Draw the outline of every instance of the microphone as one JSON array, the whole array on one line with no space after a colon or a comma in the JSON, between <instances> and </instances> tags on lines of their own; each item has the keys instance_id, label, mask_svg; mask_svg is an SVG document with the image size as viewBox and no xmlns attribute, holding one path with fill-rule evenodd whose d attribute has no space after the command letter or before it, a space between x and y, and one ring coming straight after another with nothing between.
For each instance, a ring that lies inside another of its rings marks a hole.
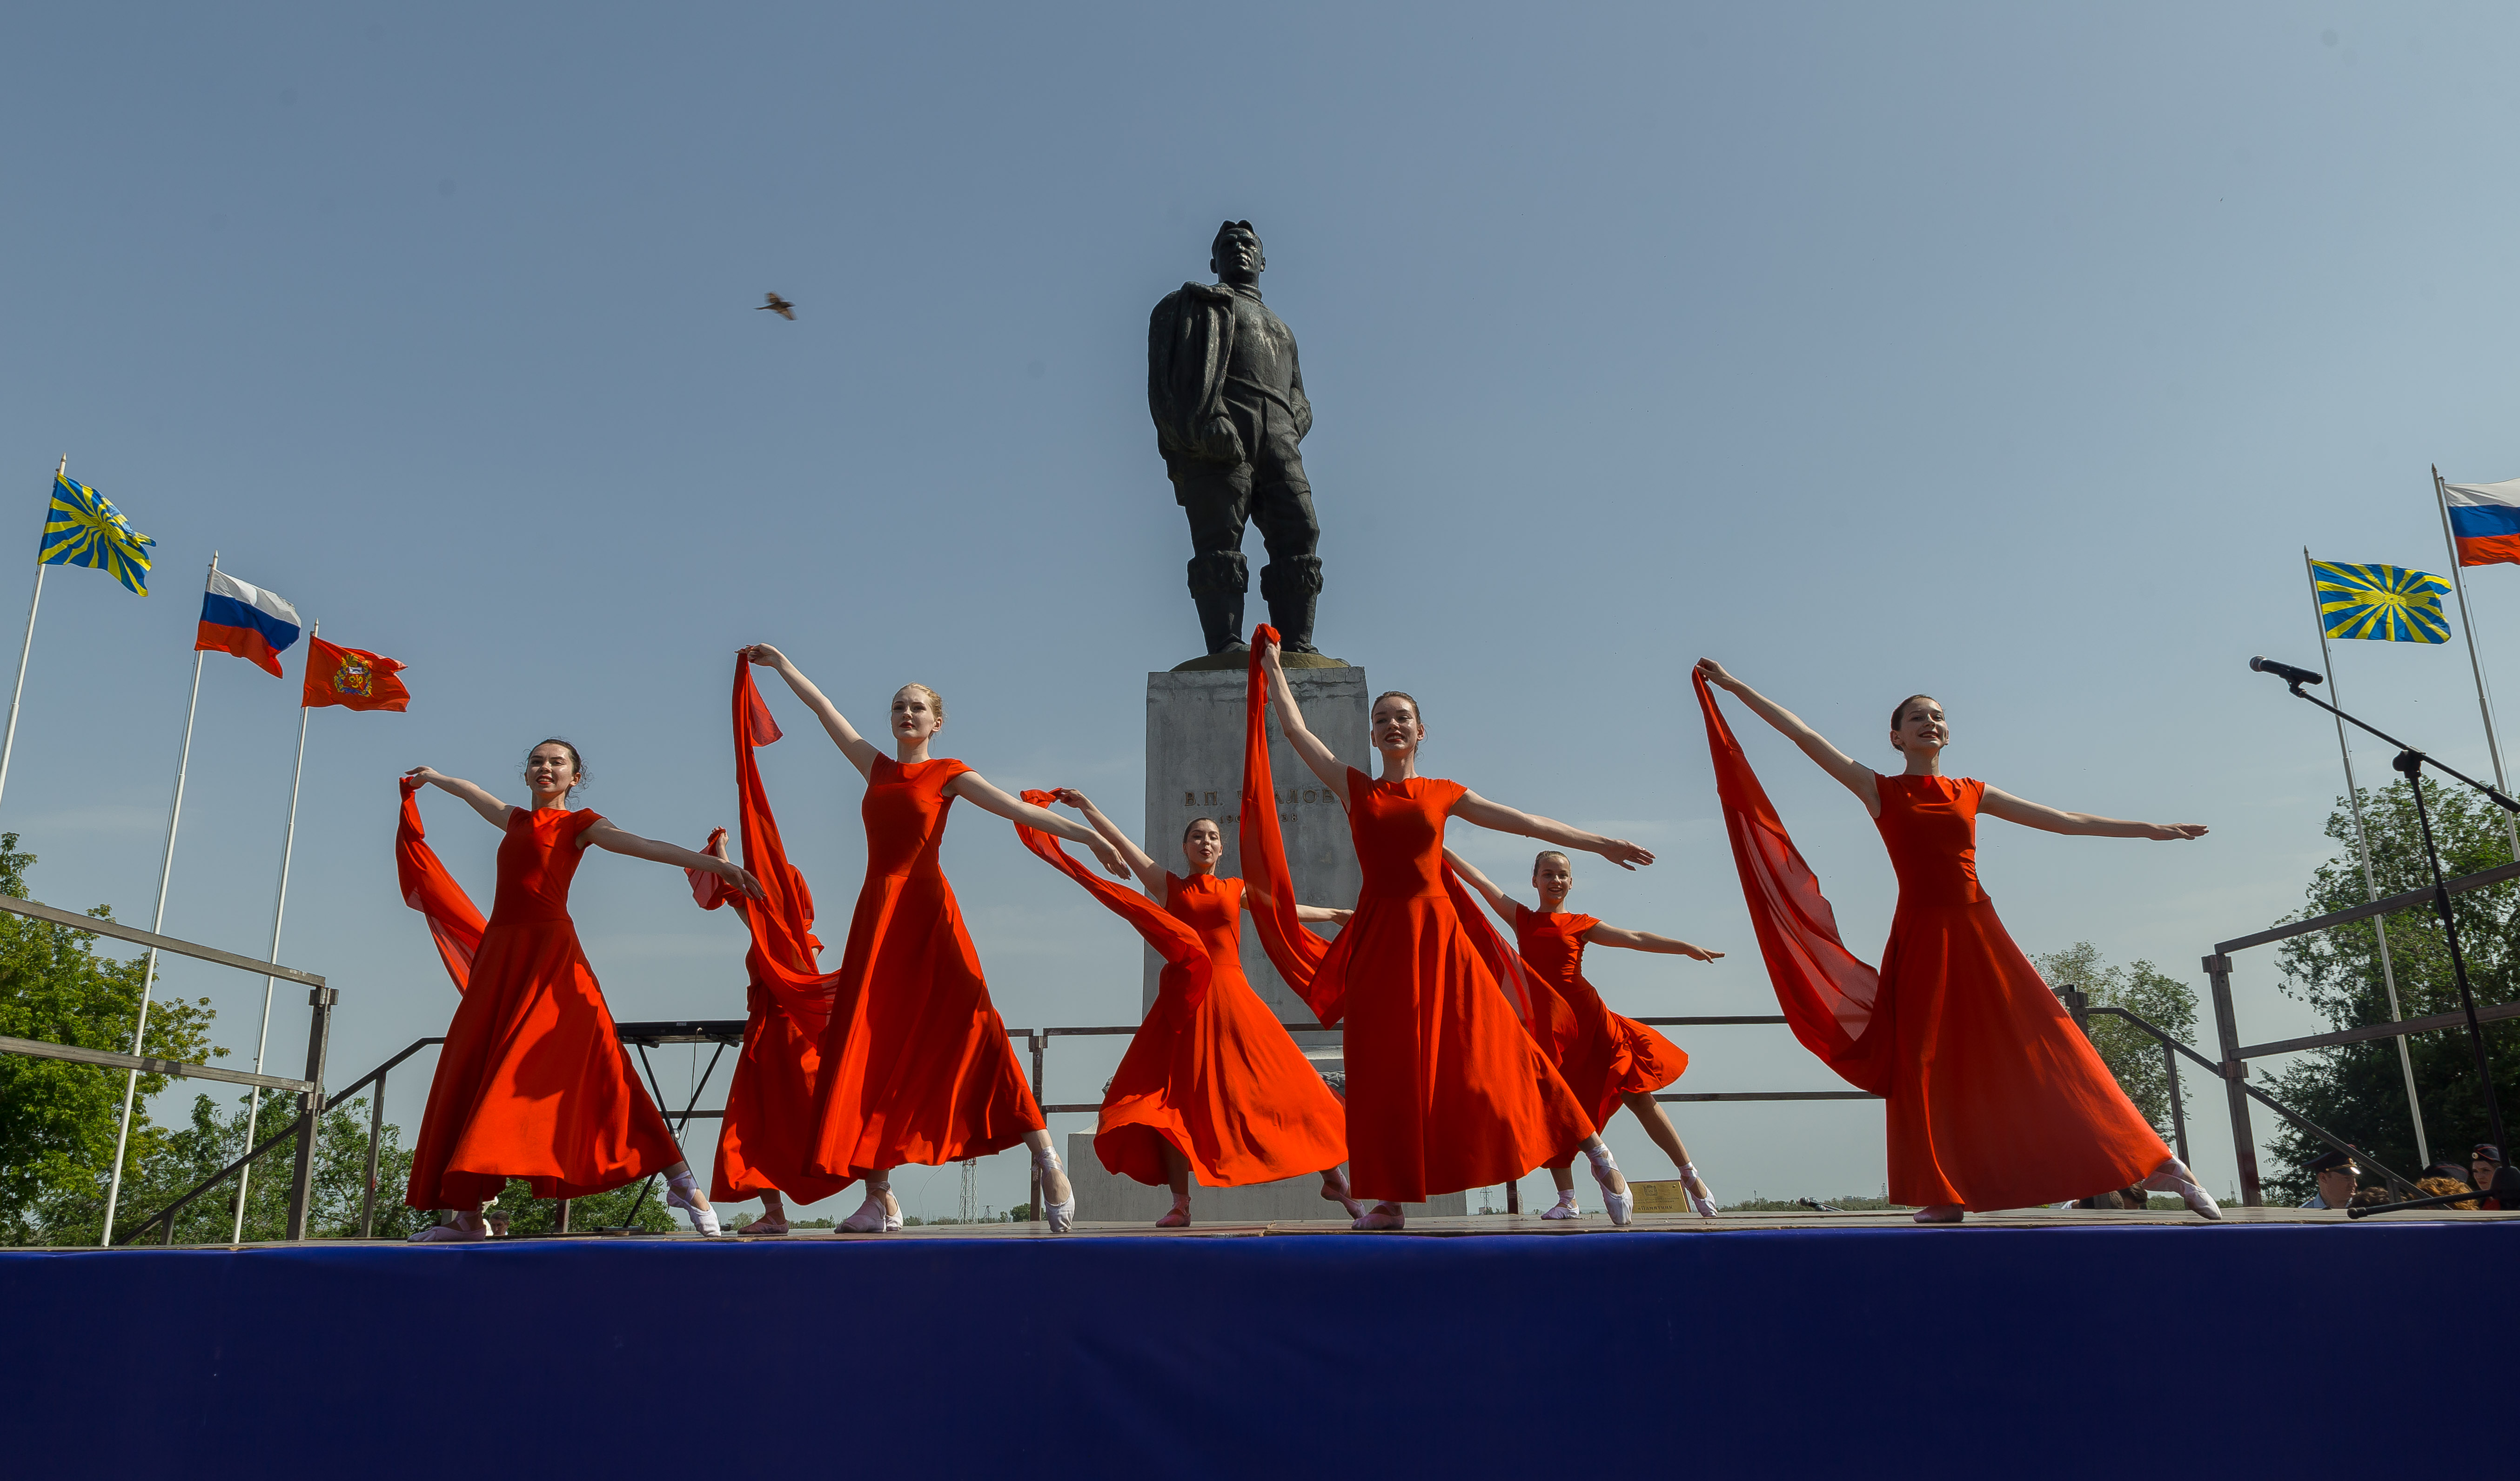
<instances>
[{"instance_id":1,"label":"microphone","mask_svg":"<svg viewBox=\"0 0 2520 1481\"><path fill-rule=\"evenodd\" d=\"M2290 685L2316 685L2323 682L2323 676L2317 672L2259 656L2250 658L2249 667L2254 671L2272 674L2282 678Z\"/></svg>"}]
</instances>

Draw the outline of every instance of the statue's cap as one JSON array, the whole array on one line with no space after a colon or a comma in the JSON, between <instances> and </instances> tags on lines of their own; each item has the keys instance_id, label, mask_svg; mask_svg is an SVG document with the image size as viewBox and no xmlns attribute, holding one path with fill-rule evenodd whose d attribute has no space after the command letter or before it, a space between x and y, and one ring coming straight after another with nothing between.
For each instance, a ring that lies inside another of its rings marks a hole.
<instances>
[{"instance_id":1,"label":"statue's cap","mask_svg":"<svg viewBox=\"0 0 2520 1481\"><path fill-rule=\"evenodd\" d=\"M1221 225L1211 245L1212 253L1223 247L1228 236L1238 231L1251 235L1257 242L1257 231L1248 220L1238 221L1228 220Z\"/></svg>"}]
</instances>

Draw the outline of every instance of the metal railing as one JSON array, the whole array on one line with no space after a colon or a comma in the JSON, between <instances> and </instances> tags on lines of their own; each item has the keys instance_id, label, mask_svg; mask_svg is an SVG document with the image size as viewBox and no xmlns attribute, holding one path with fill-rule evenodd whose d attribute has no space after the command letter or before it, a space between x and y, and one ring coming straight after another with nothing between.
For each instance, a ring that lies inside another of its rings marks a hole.
<instances>
[{"instance_id":1,"label":"metal railing","mask_svg":"<svg viewBox=\"0 0 2520 1481\"><path fill-rule=\"evenodd\" d=\"M0 1037L0 1052L152 1074L233 1083L296 1095L300 1106L299 1119L261 1145L265 1151L293 1136L297 1143L287 1214L288 1238L303 1238L310 1200L314 1150L314 1108L321 1100L332 1014L338 996L322 975L17 897L0 896L0 911L66 927L308 987L312 1011L304 1077L291 1078L32 1040ZM118 1240L106 1231L110 1243L124 1243L163 1218L171 1231L171 1210L163 1210Z\"/></svg>"},{"instance_id":2,"label":"metal railing","mask_svg":"<svg viewBox=\"0 0 2520 1481\"><path fill-rule=\"evenodd\" d=\"M2233 953L2435 903L2437 891L2429 885L2346 909L2272 927L2220 943L2201 960L2210 983L2221 1062L2200 1061L2225 1084L2243 1204L2263 1207L2261 1181L2248 1106L2253 1098L2328 1144L2347 1150L2384 1175L2394 1188L2412 1188L2404 1177L2381 1167L2362 1150L2318 1128L2246 1083L2247 1060L2466 1025L2465 1012L2438 1014L2253 1045L2241 1045L2230 982ZM2520 879L2520 861L2446 881L2447 893L2457 894ZM2476 1009L2480 1024L2520 1017L2520 1002Z\"/></svg>"}]
</instances>

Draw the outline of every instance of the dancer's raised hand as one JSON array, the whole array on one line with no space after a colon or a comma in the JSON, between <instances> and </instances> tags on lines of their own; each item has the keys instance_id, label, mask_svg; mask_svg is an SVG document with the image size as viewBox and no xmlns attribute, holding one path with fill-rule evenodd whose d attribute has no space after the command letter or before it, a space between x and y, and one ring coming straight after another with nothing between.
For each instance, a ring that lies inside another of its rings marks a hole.
<instances>
[{"instance_id":1,"label":"dancer's raised hand","mask_svg":"<svg viewBox=\"0 0 2520 1481\"><path fill-rule=\"evenodd\" d=\"M1716 660L1702 656L1695 665L1695 672L1702 676L1711 684L1730 691L1739 683Z\"/></svg>"}]
</instances>

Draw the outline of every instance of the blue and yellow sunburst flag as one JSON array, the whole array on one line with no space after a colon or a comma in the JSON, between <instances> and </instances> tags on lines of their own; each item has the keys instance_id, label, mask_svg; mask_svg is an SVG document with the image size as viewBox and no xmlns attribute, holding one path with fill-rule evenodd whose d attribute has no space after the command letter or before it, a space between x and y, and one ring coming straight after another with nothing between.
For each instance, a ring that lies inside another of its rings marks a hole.
<instances>
[{"instance_id":1,"label":"blue and yellow sunburst flag","mask_svg":"<svg viewBox=\"0 0 2520 1481\"><path fill-rule=\"evenodd\" d=\"M39 564L75 564L106 570L135 594L147 596L146 579L152 564L146 552L156 541L134 530L120 511L95 490L58 473L39 554Z\"/></svg>"},{"instance_id":2,"label":"blue and yellow sunburst flag","mask_svg":"<svg viewBox=\"0 0 2520 1481\"><path fill-rule=\"evenodd\" d=\"M2446 643L2451 631L2440 599L2452 589L2447 581L2431 573L2382 564L2353 564L2314 561L2312 566L2320 618L2327 637L2431 644Z\"/></svg>"}]
</instances>

